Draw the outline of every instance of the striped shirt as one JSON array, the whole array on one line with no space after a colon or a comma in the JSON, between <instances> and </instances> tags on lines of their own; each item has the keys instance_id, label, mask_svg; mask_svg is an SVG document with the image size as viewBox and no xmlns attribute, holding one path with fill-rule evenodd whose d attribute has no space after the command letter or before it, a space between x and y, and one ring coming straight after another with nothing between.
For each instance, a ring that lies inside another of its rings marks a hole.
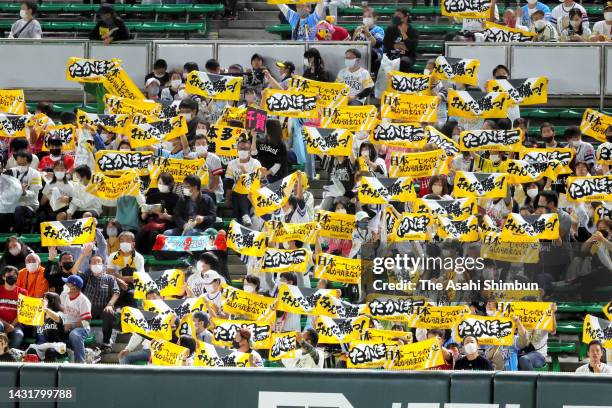
<instances>
[{"instance_id":1,"label":"striped shirt","mask_svg":"<svg viewBox=\"0 0 612 408\"><path fill-rule=\"evenodd\" d=\"M83 294L90 300L92 309L98 311L102 309L107 305L114 293L120 294L120 291L118 285L114 277L105 273L98 277L94 276L90 270L89 270L84 273L79 275L83 278L84 283L83 290Z\"/></svg>"}]
</instances>

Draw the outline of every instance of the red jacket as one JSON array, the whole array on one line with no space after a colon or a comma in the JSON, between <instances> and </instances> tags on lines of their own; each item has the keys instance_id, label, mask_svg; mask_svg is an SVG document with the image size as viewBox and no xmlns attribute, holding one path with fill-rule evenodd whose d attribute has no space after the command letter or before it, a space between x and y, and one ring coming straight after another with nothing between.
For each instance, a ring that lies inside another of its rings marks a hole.
<instances>
[{"instance_id":1,"label":"red jacket","mask_svg":"<svg viewBox=\"0 0 612 408\"><path fill-rule=\"evenodd\" d=\"M52 169L55 163L55 162L51 157L51 155L47 155L40 160L38 168L39 171L43 171L47 169ZM70 155L62 154L62 156L67 173L72 170L74 166L74 158Z\"/></svg>"}]
</instances>

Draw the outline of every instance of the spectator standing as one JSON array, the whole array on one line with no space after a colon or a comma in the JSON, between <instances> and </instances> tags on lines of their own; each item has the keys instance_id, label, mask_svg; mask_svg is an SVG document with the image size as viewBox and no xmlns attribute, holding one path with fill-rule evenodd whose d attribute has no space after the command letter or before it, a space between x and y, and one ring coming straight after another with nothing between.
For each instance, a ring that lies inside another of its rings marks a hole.
<instances>
[{"instance_id":1,"label":"spectator standing","mask_svg":"<svg viewBox=\"0 0 612 408\"><path fill-rule=\"evenodd\" d=\"M250 216L251 204L247 195L238 193L232 190L233 186L238 180L242 174L248 174L253 172L263 165L258 160L251 157L250 153L251 149L251 142L247 139L240 139L237 144L238 156L239 157L229 162L226 172L224 185L228 189L226 197L226 202L232 202L232 211L233 217L247 227L251 226L252 222Z\"/></svg>"},{"instance_id":2,"label":"spectator standing","mask_svg":"<svg viewBox=\"0 0 612 408\"><path fill-rule=\"evenodd\" d=\"M531 18L534 13L539 10L543 13L545 21L550 21L551 16L551 12L549 7L545 4L537 0L527 0L527 4L517 9L517 16L520 20L520 24L527 27L531 25Z\"/></svg>"},{"instance_id":3,"label":"spectator standing","mask_svg":"<svg viewBox=\"0 0 612 408\"><path fill-rule=\"evenodd\" d=\"M587 163L589 171L591 174L595 163L595 150L592 144L581 140L582 133L579 127L575 126L569 126L564 133L564 137L568 143L567 147L572 148L575 152L574 162L583 162Z\"/></svg>"},{"instance_id":4,"label":"spectator standing","mask_svg":"<svg viewBox=\"0 0 612 408\"><path fill-rule=\"evenodd\" d=\"M480 355L478 347L478 340L472 336L468 336L463 339L463 343L465 354L465 356L458 359L455 363L454 370L469 370L490 371L494 369L490 361Z\"/></svg>"},{"instance_id":5,"label":"spectator standing","mask_svg":"<svg viewBox=\"0 0 612 408\"><path fill-rule=\"evenodd\" d=\"M42 187L42 181L40 172L31 167L33 157L32 153L23 150L16 153L15 157L17 166L9 170L10 174L19 180L22 186L22 194L17 203L14 214L9 214L9 225L14 224L14 231L17 233L25 233L26 225L34 218L39 205L38 194Z\"/></svg>"},{"instance_id":6,"label":"spectator standing","mask_svg":"<svg viewBox=\"0 0 612 408\"><path fill-rule=\"evenodd\" d=\"M64 327L68 335L69 342L74 352L74 359L76 363L81 363L85 362L85 348L84 341L90 335L91 304L89 300L81 291L83 287L83 279L79 276L74 275L63 279L68 287L68 291L64 292L60 297L62 306L65 314Z\"/></svg>"},{"instance_id":7,"label":"spectator standing","mask_svg":"<svg viewBox=\"0 0 612 408\"><path fill-rule=\"evenodd\" d=\"M286 4L279 4L278 6L281 12L291 26L291 40L314 41L316 34L316 25L324 16L324 0L319 0L313 12L310 4L296 4L296 11L291 10Z\"/></svg>"},{"instance_id":8,"label":"spectator standing","mask_svg":"<svg viewBox=\"0 0 612 408\"><path fill-rule=\"evenodd\" d=\"M99 21L92 31L90 32L89 39L91 40L102 41L107 45L117 41L126 41L130 39L130 34L129 30L121 18L118 17L112 5L108 4L102 4L98 12Z\"/></svg>"},{"instance_id":9,"label":"spectator standing","mask_svg":"<svg viewBox=\"0 0 612 408\"><path fill-rule=\"evenodd\" d=\"M353 41L365 41L369 42L372 50L371 59L371 72L377 73L382 59L383 51L383 43L385 34L384 29L376 24L378 15L371 7L365 7L363 10L363 25L356 28L353 34Z\"/></svg>"},{"instance_id":10,"label":"spectator standing","mask_svg":"<svg viewBox=\"0 0 612 408\"><path fill-rule=\"evenodd\" d=\"M266 137L265 141L259 143L257 142L255 133L253 133L253 142L251 150L251 156L255 157L261 164L263 168L262 171L270 183L274 182L283 178L288 175L288 169L287 150L282 138L282 129L279 120L268 119L266 122Z\"/></svg>"},{"instance_id":11,"label":"spectator standing","mask_svg":"<svg viewBox=\"0 0 612 408\"><path fill-rule=\"evenodd\" d=\"M569 26L564 29L561 33L561 41L572 42L581 42L588 41L592 35L587 23L586 27L582 22L582 15L580 9L574 8L570 10L568 17L569 17Z\"/></svg>"},{"instance_id":12,"label":"spectator standing","mask_svg":"<svg viewBox=\"0 0 612 408\"><path fill-rule=\"evenodd\" d=\"M8 38L13 39L42 39L42 29L40 23L33 17L39 7L34 0L21 1L21 6L19 14L20 20L16 21L12 26Z\"/></svg>"},{"instance_id":13,"label":"spectator standing","mask_svg":"<svg viewBox=\"0 0 612 408\"><path fill-rule=\"evenodd\" d=\"M63 143L61 139L57 138L53 138L48 140L49 152L50 154L42 158L39 163L38 168L39 171L46 171L49 169L53 169L55 162L62 161L67 172L71 172L74 167L74 157L71 155L62 153L62 147Z\"/></svg>"},{"instance_id":14,"label":"spectator standing","mask_svg":"<svg viewBox=\"0 0 612 408\"><path fill-rule=\"evenodd\" d=\"M25 257L25 267L19 271L17 282L17 286L26 290L28 296L38 298L42 298L44 294L48 291L48 282L45 276L45 268L41 266L41 262L39 256L35 253L32 252Z\"/></svg>"},{"instance_id":15,"label":"spectator standing","mask_svg":"<svg viewBox=\"0 0 612 408\"><path fill-rule=\"evenodd\" d=\"M64 327L64 315L60 297L57 293L47 292L44 296L46 305L44 322L42 326L37 327L37 344L52 343L66 343L68 340L67 334ZM45 353L45 362L51 362L55 360L59 354L55 348L49 348Z\"/></svg>"}]
</instances>

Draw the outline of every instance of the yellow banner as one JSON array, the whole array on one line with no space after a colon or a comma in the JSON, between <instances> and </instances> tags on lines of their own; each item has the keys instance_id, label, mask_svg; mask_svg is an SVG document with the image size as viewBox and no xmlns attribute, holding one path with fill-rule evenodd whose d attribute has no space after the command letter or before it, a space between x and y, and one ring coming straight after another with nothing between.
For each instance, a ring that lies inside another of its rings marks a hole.
<instances>
[{"instance_id":1,"label":"yellow banner","mask_svg":"<svg viewBox=\"0 0 612 408\"><path fill-rule=\"evenodd\" d=\"M153 151L128 151L106 150L98 150L95 154L94 166L95 165L94 171L103 173L109 175L116 174L132 170L137 171L139 175L148 175L150 162L153 157Z\"/></svg>"},{"instance_id":2,"label":"yellow banner","mask_svg":"<svg viewBox=\"0 0 612 408\"><path fill-rule=\"evenodd\" d=\"M260 188L259 187L260 180L259 182L261 166L254 171L250 173L244 173L240 175L233 188L234 192L245 195L250 194L254 187Z\"/></svg>"},{"instance_id":3,"label":"yellow banner","mask_svg":"<svg viewBox=\"0 0 612 408\"><path fill-rule=\"evenodd\" d=\"M116 115L103 115L88 113L81 110L77 110L77 128L82 129L87 125L94 127L94 128L101 127L107 131L117 133L123 133L125 127L129 122L130 116L126 114Z\"/></svg>"},{"instance_id":4,"label":"yellow banner","mask_svg":"<svg viewBox=\"0 0 612 408\"><path fill-rule=\"evenodd\" d=\"M266 88L263 93L262 100L262 106L269 114L294 118L313 119L318 117L317 95L310 93L306 93L290 90L281 90Z\"/></svg>"},{"instance_id":5,"label":"yellow banner","mask_svg":"<svg viewBox=\"0 0 612 408\"><path fill-rule=\"evenodd\" d=\"M281 284L277 296L277 310L296 314L317 315L315 311L318 302L324 299L329 298L338 297L338 291L331 289L321 289L301 288L293 285Z\"/></svg>"},{"instance_id":6,"label":"yellow banner","mask_svg":"<svg viewBox=\"0 0 612 408\"><path fill-rule=\"evenodd\" d=\"M411 240L422 241L426 241L430 239L429 227L433 225L433 218L428 214L402 213L401 217L395 222L393 236L395 241L406 241Z\"/></svg>"},{"instance_id":7,"label":"yellow banner","mask_svg":"<svg viewBox=\"0 0 612 408\"><path fill-rule=\"evenodd\" d=\"M26 137L26 127L29 126L32 116L30 115L8 115L0 112L0 137L10 137L8 138Z\"/></svg>"},{"instance_id":8,"label":"yellow banner","mask_svg":"<svg viewBox=\"0 0 612 408\"><path fill-rule=\"evenodd\" d=\"M180 115L175 117L152 122L135 125L131 124L127 126L126 132L129 138L130 144L134 148L149 146L173 139L185 135L188 131L187 124L184 116Z\"/></svg>"},{"instance_id":9,"label":"yellow banner","mask_svg":"<svg viewBox=\"0 0 612 408\"><path fill-rule=\"evenodd\" d=\"M597 206L594 212L594 225L597 225L598 221L602 219L612 220L612 203L605 203L605 202L601 205Z\"/></svg>"},{"instance_id":10,"label":"yellow banner","mask_svg":"<svg viewBox=\"0 0 612 408\"><path fill-rule=\"evenodd\" d=\"M470 309L466 305L460 306L441 306L425 305L415 309L417 310L406 317L408 327L424 329L450 329L465 315L470 314Z\"/></svg>"},{"instance_id":11,"label":"yellow banner","mask_svg":"<svg viewBox=\"0 0 612 408\"><path fill-rule=\"evenodd\" d=\"M103 98L105 106L109 114L126 114L132 116L136 115L153 116L157 116L162 112L162 107L160 104L150 101L129 99L114 95L106 94Z\"/></svg>"},{"instance_id":12,"label":"yellow banner","mask_svg":"<svg viewBox=\"0 0 612 408\"><path fill-rule=\"evenodd\" d=\"M121 331L124 333L136 333L151 338L155 338L169 340L172 338L171 320L176 318L173 314L159 315L149 312L144 312L138 309L130 307L124 307L121 312Z\"/></svg>"},{"instance_id":13,"label":"yellow banner","mask_svg":"<svg viewBox=\"0 0 612 408\"><path fill-rule=\"evenodd\" d=\"M52 246L58 246L81 245L95 241L95 219L92 217L88 218L60 221L40 222L41 246L45 247Z\"/></svg>"},{"instance_id":14,"label":"yellow banner","mask_svg":"<svg viewBox=\"0 0 612 408\"><path fill-rule=\"evenodd\" d=\"M591 137L601 142L606 142L606 129L612 125L612 117L592 109L587 108L584 113L580 125L580 129L583 134Z\"/></svg>"},{"instance_id":15,"label":"yellow banner","mask_svg":"<svg viewBox=\"0 0 612 408\"><path fill-rule=\"evenodd\" d=\"M510 302L508 303L500 303L497 308L501 310L503 317L518 317L525 328L529 330L540 330L553 331L554 313L552 306L553 304L549 302Z\"/></svg>"},{"instance_id":16,"label":"yellow banner","mask_svg":"<svg viewBox=\"0 0 612 408\"><path fill-rule=\"evenodd\" d=\"M88 83L102 83L105 77L109 71L120 66L121 60L117 59L104 60L88 59L77 57L72 57L67 60L65 75L67 79L65 80Z\"/></svg>"},{"instance_id":17,"label":"yellow banner","mask_svg":"<svg viewBox=\"0 0 612 408\"><path fill-rule=\"evenodd\" d=\"M321 228L319 234L320 237L334 238L347 240L351 240L353 232L356 226L355 216L351 214L345 214L321 210L318 210L315 214L315 221L320 224Z\"/></svg>"},{"instance_id":18,"label":"yellow banner","mask_svg":"<svg viewBox=\"0 0 612 408\"><path fill-rule=\"evenodd\" d=\"M136 100L141 100L146 99L140 90L135 84L125 70L121 67L114 67L107 72L102 82L106 90L113 95Z\"/></svg>"},{"instance_id":19,"label":"yellow banner","mask_svg":"<svg viewBox=\"0 0 612 408\"><path fill-rule=\"evenodd\" d=\"M507 193L507 186L508 176L504 173L473 173L461 171L457 171L454 178L454 194L456 198L469 197L492 198L505 198Z\"/></svg>"},{"instance_id":20,"label":"yellow banner","mask_svg":"<svg viewBox=\"0 0 612 408\"><path fill-rule=\"evenodd\" d=\"M214 74L210 74L202 71L192 71L187 76L185 91L190 94L199 95L208 98L220 100L225 100L238 101L240 98L243 76L226 76Z\"/></svg>"},{"instance_id":21,"label":"yellow banner","mask_svg":"<svg viewBox=\"0 0 612 408\"><path fill-rule=\"evenodd\" d=\"M390 71L388 74L387 90L392 92L422 95L429 95L431 87L431 76L427 75L410 73L405 73L398 71Z\"/></svg>"},{"instance_id":22,"label":"yellow banner","mask_svg":"<svg viewBox=\"0 0 612 408\"><path fill-rule=\"evenodd\" d=\"M362 264L362 260L342 257L324 253L320 253L316 255L314 277L318 279L325 279L332 282L338 282L350 284L358 284L361 282Z\"/></svg>"},{"instance_id":23,"label":"yellow banner","mask_svg":"<svg viewBox=\"0 0 612 408\"><path fill-rule=\"evenodd\" d=\"M303 4L316 3L316 1L314 0L267 0L267 4L275 5L280 4L288 4L286 5L295 4Z\"/></svg>"},{"instance_id":24,"label":"yellow banner","mask_svg":"<svg viewBox=\"0 0 612 408\"><path fill-rule=\"evenodd\" d=\"M357 340L350 343L347 361L347 368L381 368L385 366L387 361L393 359L396 349L398 345L397 342L383 342L363 341Z\"/></svg>"},{"instance_id":25,"label":"yellow banner","mask_svg":"<svg viewBox=\"0 0 612 408\"><path fill-rule=\"evenodd\" d=\"M487 19L492 17L493 10L492 1L472 1L450 0L441 0L441 13L443 16L447 16L463 18L482 19Z\"/></svg>"},{"instance_id":26,"label":"yellow banner","mask_svg":"<svg viewBox=\"0 0 612 408\"><path fill-rule=\"evenodd\" d=\"M224 362L221 356L217 352L216 348L211 344L206 343L202 341L198 340L195 355L193 366L200 367L224 367Z\"/></svg>"},{"instance_id":27,"label":"yellow banner","mask_svg":"<svg viewBox=\"0 0 612 408\"><path fill-rule=\"evenodd\" d=\"M394 353L394 358L387 362L386 368L392 370L424 370L443 365L445 363L442 351L441 339L435 337L430 339L397 347Z\"/></svg>"},{"instance_id":28,"label":"yellow banner","mask_svg":"<svg viewBox=\"0 0 612 408\"><path fill-rule=\"evenodd\" d=\"M476 198L472 197L467 198L444 200L437 200L418 198L414 203L414 213L428 213L435 217L440 216L454 220L462 220L477 214Z\"/></svg>"},{"instance_id":29,"label":"yellow banner","mask_svg":"<svg viewBox=\"0 0 612 408\"><path fill-rule=\"evenodd\" d=\"M221 126L229 126L229 122L233 120L239 121L244 124L246 121L246 107L243 108L239 107L234 107L227 105L224 108L222 113L218 120L217 119L216 125Z\"/></svg>"},{"instance_id":30,"label":"yellow banner","mask_svg":"<svg viewBox=\"0 0 612 408\"><path fill-rule=\"evenodd\" d=\"M515 28L511 28L507 26L490 22L491 21L484 21L485 28L482 34L484 38L484 42L497 42L501 43L518 42L524 42L533 41L536 32L527 31Z\"/></svg>"},{"instance_id":31,"label":"yellow banner","mask_svg":"<svg viewBox=\"0 0 612 408\"><path fill-rule=\"evenodd\" d=\"M595 316L587 314L584 321L583 325L582 342L587 344L594 340L599 340L602 344L603 348L612 348L612 322L608 320L598 318Z\"/></svg>"},{"instance_id":32,"label":"yellow banner","mask_svg":"<svg viewBox=\"0 0 612 408\"><path fill-rule=\"evenodd\" d=\"M353 142L353 132L342 129L326 129L307 126L304 126L302 134L306 145L307 152L310 154L316 154L332 156L348 156L351 154Z\"/></svg>"},{"instance_id":33,"label":"yellow banner","mask_svg":"<svg viewBox=\"0 0 612 408\"><path fill-rule=\"evenodd\" d=\"M496 301L500 302L507 301L520 301L526 299L540 298L541 293L539 289L537 290L483 290L483 297L492 301Z\"/></svg>"},{"instance_id":34,"label":"yellow banner","mask_svg":"<svg viewBox=\"0 0 612 408\"><path fill-rule=\"evenodd\" d=\"M474 242L480 240L479 229L479 224L477 216L472 215L462 220L455 220L439 215L437 219L439 227L437 231L439 238L444 239L450 239L457 240L460 242Z\"/></svg>"},{"instance_id":35,"label":"yellow banner","mask_svg":"<svg viewBox=\"0 0 612 408\"><path fill-rule=\"evenodd\" d=\"M133 171L126 171L118 177L112 176L108 176L102 173L94 173L91 182L87 185L86 190L89 193L105 200L115 200L122 196L137 196L140 192L140 179L137 172Z\"/></svg>"},{"instance_id":36,"label":"yellow banner","mask_svg":"<svg viewBox=\"0 0 612 408\"><path fill-rule=\"evenodd\" d=\"M298 94L311 94L317 96L317 104L321 107L326 107L331 108L345 105L348 103L349 93L349 86L344 83L332 82L322 82L308 79L298 75L293 75L288 81L288 90Z\"/></svg>"},{"instance_id":37,"label":"yellow banner","mask_svg":"<svg viewBox=\"0 0 612 408\"><path fill-rule=\"evenodd\" d=\"M189 355L189 350L186 348L168 341L158 339L150 343L151 357L151 362L153 365L166 366L183 366L185 360Z\"/></svg>"},{"instance_id":38,"label":"yellow banner","mask_svg":"<svg viewBox=\"0 0 612 408\"><path fill-rule=\"evenodd\" d=\"M535 148L533 149L525 149L519 153L520 159L526 161L531 164L545 162L552 162L554 165L554 162L558 161L562 163L563 167L559 172L559 174L569 174L574 173L569 166L574 157L574 150L570 148Z\"/></svg>"},{"instance_id":39,"label":"yellow banner","mask_svg":"<svg viewBox=\"0 0 612 408\"><path fill-rule=\"evenodd\" d=\"M45 314L45 300L42 298L37 298L26 296L20 293L19 292L17 304L17 319L19 323L28 326L41 326L44 324Z\"/></svg>"},{"instance_id":40,"label":"yellow banner","mask_svg":"<svg viewBox=\"0 0 612 408\"><path fill-rule=\"evenodd\" d=\"M237 127L215 125L211 125L208 134L208 139L209 143L215 142L215 154L222 156L226 156L237 157L238 155L236 146L239 138L245 134L245 129Z\"/></svg>"},{"instance_id":41,"label":"yellow banner","mask_svg":"<svg viewBox=\"0 0 612 408\"><path fill-rule=\"evenodd\" d=\"M307 179L304 173L298 171L288 175L282 179L261 188L254 188L251 192L252 194L250 198L254 208L255 214L260 217L280 209L287 203L294 189L295 184L300 176L302 179L302 188L307 189ZM258 183L256 182L254 186Z\"/></svg>"},{"instance_id":42,"label":"yellow banner","mask_svg":"<svg viewBox=\"0 0 612 408\"><path fill-rule=\"evenodd\" d=\"M440 98L436 96L416 95L390 92L386 92L382 94L381 103L381 117L390 119L401 120L407 122L423 123L428 122L436 122L437 118L437 110L440 102Z\"/></svg>"},{"instance_id":43,"label":"yellow banner","mask_svg":"<svg viewBox=\"0 0 612 408\"><path fill-rule=\"evenodd\" d=\"M335 319L325 316L319 316L315 325L315 329L319 337L319 344L339 344L348 343L354 340L359 340L368 328L371 320L366 316L362 316L345 319Z\"/></svg>"},{"instance_id":44,"label":"yellow banner","mask_svg":"<svg viewBox=\"0 0 612 408\"><path fill-rule=\"evenodd\" d=\"M524 135L521 129L513 129L509 130L473 130L461 132L459 142L460 149L464 151L494 151L498 150L503 151L521 151L523 148L522 144Z\"/></svg>"},{"instance_id":45,"label":"yellow banner","mask_svg":"<svg viewBox=\"0 0 612 408\"><path fill-rule=\"evenodd\" d=\"M179 318L183 318L184 316L192 314L198 311L206 311L207 309L204 297L191 297L193 298L161 300L163 299L148 300L146 298L142 300L142 310L158 314L173 314Z\"/></svg>"},{"instance_id":46,"label":"yellow banner","mask_svg":"<svg viewBox=\"0 0 612 408\"><path fill-rule=\"evenodd\" d=\"M47 126L43 141L42 151L49 151L49 140L54 139L60 139L62 142L62 151L66 151L70 152L75 150L75 142L77 138L77 130L75 126L71 124L64 124L66 125Z\"/></svg>"},{"instance_id":47,"label":"yellow banner","mask_svg":"<svg viewBox=\"0 0 612 408\"><path fill-rule=\"evenodd\" d=\"M239 224L234 220L232 220L227 233L227 247L242 255L260 257L264 255L266 248L266 235L262 232L252 230Z\"/></svg>"},{"instance_id":48,"label":"yellow banner","mask_svg":"<svg viewBox=\"0 0 612 408\"><path fill-rule=\"evenodd\" d=\"M270 361L277 361L284 358L295 358L296 354L297 346L297 332L295 331L287 332L273 333L271 339L271 344L269 358Z\"/></svg>"},{"instance_id":49,"label":"yellow banner","mask_svg":"<svg viewBox=\"0 0 612 408\"><path fill-rule=\"evenodd\" d=\"M372 328L368 328L362 336L361 340L368 341L374 341L378 342L382 341L389 342L396 342L400 339L404 339L411 340L413 337L412 332L407 332L395 330L376 329Z\"/></svg>"},{"instance_id":50,"label":"yellow banner","mask_svg":"<svg viewBox=\"0 0 612 408\"><path fill-rule=\"evenodd\" d=\"M533 264L538 263L540 248L539 240L535 239L531 242L510 242L501 238L501 233L486 233L483 237L483 243L480 254L482 258L508 262L526 263Z\"/></svg>"},{"instance_id":51,"label":"yellow banner","mask_svg":"<svg viewBox=\"0 0 612 408\"><path fill-rule=\"evenodd\" d=\"M261 321L233 320L229 320L217 318L212 318L212 324L214 327L212 331L212 344L224 347L231 347L237 333L240 328L247 328L251 333L251 342L254 349L270 349L271 333L273 327L271 322Z\"/></svg>"},{"instance_id":52,"label":"yellow banner","mask_svg":"<svg viewBox=\"0 0 612 408\"><path fill-rule=\"evenodd\" d=\"M251 320L258 320L273 321L275 318L275 309L276 299L271 297L264 296L238 289L228 285L223 285L222 294L222 304L223 312L235 315Z\"/></svg>"},{"instance_id":53,"label":"yellow banner","mask_svg":"<svg viewBox=\"0 0 612 408\"><path fill-rule=\"evenodd\" d=\"M567 185L566 196L569 201L576 202L608 201L612 201L612 175L606 175L602 176L570 177L567 180Z\"/></svg>"},{"instance_id":54,"label":"yellow banner","mask_svg":"<svg viewBox=\"0 0 612 408\"><path fill-rule=\"evenodd\" d=\"M368 105L362 106L345 106L334 108L323 108L321 118L320 127L330 129L345 129L353 131L370 131L376 127L378 120L378 110L376 106Z\"/></svg>"},{"instance_id":55,"label":"yellow banner","mask_svg":"<svg viewBox=\"0 0 612 408\"><path fill-rule=\"evenodd\" d=\"M432 144L443 150L448 157L453 157L459 153L459 147L457 143L440 132L432 126L426 126L427 138L427 143Z\"/></svg>"},{"instance_id":56,"label":"yellow banner","mask_svg":"<svg viewBox=\"0 0 612 408\"><path fill-rule=\"evenodd\" d=\"M508 182L511 184L518 184L534 182L538 181L545 177L555 180L564 169L563 163L557 160L545 162L537 162L531 163L524 160L513 160L509 159L502 162L500 166L500 171L508 174Z\"/></svg>"},{"instance_id":57,"label":"yellow banner","mask_svg":"<svg viewBox=\"0 0 612 408\"><path fill-rule=\"evenodd\" d=\"M487 93L467 91L456 91L449 88L448 95L448 115L466 118L507 118L507 110L510 106L511 98L506 92L491 92Z\"/></svg>"},{"instance_id":58,"label":"yellow banner","mask_svg":"<svg viewBox=\"0 0 612 408\"><path fill-rule=\"evenodd\" d=\"M412 179L408 177L403 177L395 179L370 177L362 176L358 190L358 199L361 204L385 204L391 201L407 202L416 199L416 193L414 190L414 184Z\"/></svg>"},{"instance_id":59,"label":"yellow banner","mask_svg":"<svg viewBox=\"0 0 612 408\"><path fill-rule=\"evenodd\" d=\"M480 61L475 59L467 59L449 58L442 56L438 56L435 61L432 76L441 80L447 80L468 85L476 86L479 83L477 78Z\"/></svg>"},{"instance_id":60,"label":"yellow banner","mask_svg":"<svg viewBox=\"0 0 612 408\"><path fill-rule=\"evenodd\" d=\"M501 238L507 241L518 242L531 242L534 238L548 240L555 240L559 238L559 221L558 214L554 213L537 215L527 215L523 216L517 213L509 213L503 226L501 234Z\"/></svg>"},{"instance_id":61,"label":"yellow banner","mask_svg":"<svg viewBox=\"0 0 612 408\"><path fill-rule=\"evenodd\" d=\"M456 338L461 343L465 337L472 336L477 338L480 345L491 345L512 346L514 342L514 336L515 326L514 322L511 318L503 317L494 317L470 315L464 315L457 323L456 328Z\"/></svg>"},{"instance_id":62,"label":"yellow banner","mask_svg":"<svg viewBox=\"0 0 612 408\"><path fill-rule=\"evenodd\" d=\"M382 144L387 146L391 146L405 148L412 148L421 149L427 144L427 136L424 128L419 126L414 125L407 123L402 123L380 122L373 130L370 134L370 141L375 144Z\"/></svg>"},{"instance_id":63,"label":"yellow banner","mask_svg":"<svg viewBox=\"0 0 612 408\"><path fill-rule=\"evenodd\" d=\"M209 173L206 164L206 159L181 159L154 157L149 163L148 171L150 175L151 182L150 183L149 188L156 188L158 184L158 178L161 173L168 172L173 176L175 183L182 183L187 176L194 175L200 178L202 187L204 188L208 186L209 178Z\"/></svg>"},{"instance_id":64,"label":"yellow banner","mask_svg":"<svg viewBox=\"0 0 612 408\"><path fill-rule=\"evenodd\" d=\"M535 78L513 79L494 79L487 81L486 88L487 92L507 92L510 96L514 104L523 106L532 105L547 104L548 95L547 90L548 79L545 77L533 77Z\"/></svg>"},{"instance_id":65,"label":"yellow banner","mask_svg":"<svg viewBox=\"0 0 612 408\"><path fill-rule=\"evenodd\" d=\"M170 269L163 271L150 271L149 273L143 272L134 272L134 299L146 299L146 293L151 290L157 290L162 297L167 297L182 296L184 292L185 275L183 271L179 269Z\"/></svg>"},{"instance_id":66,"label":"yellow banner","mask_svg":"<svg viewBox=\"0 0 612 408\"><path fill-rule=\"evenodd\" d=\"M26 109L25 98L23 90L8 90L0 89L0 112L2 112L10 114L23 115L26 113Z\"/></svg>"},{"instance_id":67,"label":"yellow banner","mask_svg":"<svg viewBox=\"0 0 612 408\"><path fill-rule=\"evenodd\" d=\"M286 223L271 221L266 222L266 231L271 232L270 242L275 243L280 243L295 240L304 242L308 244L314 244L318 232L320 228L319 224L316 222L300 223Z\"/></svg>"},{"instance_id":68,"label":"yellow banner","mask_svg":"<svg viewBox=\"0 0 612 408\"><path fill-rule=\"evenodd\" d=\"M604 306L602 311L608 320L612 320L612 301L610 301Z\"/></svg>"},{"instance_id":69,"label":"yellow banner","mask_svg":"<svg viewBox=\"0 0 612 408\"><path fill-rule=\"evenodd\" d=\"M598 164L612 165L612 142L601 143L596 152L596 160Z\"/></svg>"},{"instance_id":70,"label":"yellow banner","mask_svg":"<svg viewBox=\"0 0 612 408\"><path fill-rule=\"evenodd\" d=\"M419 311L423 306L427 304L425 300L417 298L402 296L388 296L384 297L369 299L366 304L363 314L369 315L376 319L388 321L408 321L408 316Z\"/></svg>"},{"instance_id":71,"label":"yellow banner","mask_svg":"<svg viewBox=\"0 0 612 408\"><path fill-rule=\"evenodd\" d=\"M261 260L261 272L279 273L288 272L305 273L307 269L309 261L311 257L310 251L305 248L300 248L293 250L288 250L271 248L267 248Z\"/></svg>"},{"instance_id":72,"label":"yellow banner","mask_svg":"<svg viewBox=\"0 0 612 408\"><path fill-rule=\"evenodd\" d=\"M425 177L435 175L439 175L448 174L448 164L445 153L440 149L426 152L408 153L400 151L393 151L391 154L389 172L389 177Z\"/></svg>"}]
</instances>

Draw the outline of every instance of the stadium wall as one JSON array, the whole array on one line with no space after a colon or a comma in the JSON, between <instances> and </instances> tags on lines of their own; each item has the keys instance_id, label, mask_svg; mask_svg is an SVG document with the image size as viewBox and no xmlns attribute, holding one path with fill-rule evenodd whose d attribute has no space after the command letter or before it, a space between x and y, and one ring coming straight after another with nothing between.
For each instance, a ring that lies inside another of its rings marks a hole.
<instances>
[{"instance_id":1,"label":"stadium wall","mask_svg":"<svg viewBox=\"0 0 612 408\"><path fill-rule=\"evenodd\" d=\"M577 408L612 408L612 375L591 375L530 373L458 372L433 371L425 372L390 372L371 370L326 370L162 368L158 367L141 367L32 364L1 364L0 369L0 389L7 387L35 388L56 387L61 389L70 388L76 390L75 402L19 403L0 402L0 406L12 407L67 408L75 407L100 408L169 407L181 406L231 408L327 407L332 408Z\"/></svg>"}]
</instances>

